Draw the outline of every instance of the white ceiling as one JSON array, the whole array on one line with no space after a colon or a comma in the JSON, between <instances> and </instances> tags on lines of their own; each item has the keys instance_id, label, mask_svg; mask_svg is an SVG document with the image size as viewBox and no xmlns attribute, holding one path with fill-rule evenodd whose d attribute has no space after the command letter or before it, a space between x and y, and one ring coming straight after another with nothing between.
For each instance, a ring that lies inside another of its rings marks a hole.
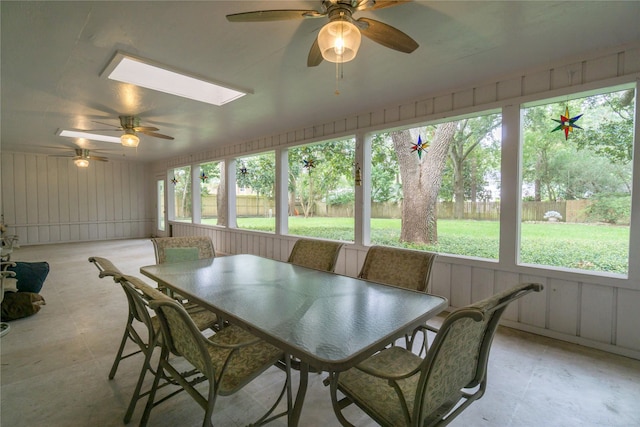
<instances>
[{"instance_id":1,"label":"white ceiling","mask_svg":"<svg viewBox=\"0 0 640 427\"><path fill-rule=\"evenodd\" d=\"M307 1L107 1L30 1L1 1L1 150L60 154L65 147L71 152L77 141L55 135L58 128L105 128L94 120L118 125L118 114L139 114L143 125L159 127L161 133L175 136L173 141L142 136L138 151L103 142L81 142L86 147L104 154L152 161L297 129L458 87L462 87L588 52L640 41L640 1L617 2L506 2L428 2L418 1L375 11L359 12L354 17L370 17L401 29L421 45L412 55L391 50L364 38L356 59L344 65L344 78L340 84L340 95L335 95L335 64L325 62L311 69L306 66L307 54L325 18L261 23L229 23L226 14L265 9L320 9L321 0ZM112 81L99 76L117 50L146 58L227 84L251 89L254 93L224 106L218 107Z\"/></svg>"}]
</instances>

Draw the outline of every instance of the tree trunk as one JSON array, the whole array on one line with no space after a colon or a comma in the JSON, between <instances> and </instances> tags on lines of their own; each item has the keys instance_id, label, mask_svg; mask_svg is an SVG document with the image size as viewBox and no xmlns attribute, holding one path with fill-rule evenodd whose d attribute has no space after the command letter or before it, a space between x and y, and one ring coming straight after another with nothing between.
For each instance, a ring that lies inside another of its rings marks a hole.
<instances>
[{"instance_id":1,"label":"tree trunk","mask_svg":"<svg viewBox=\"0 0 640 427\"><path fill-rule=\"evenodd\" d=\"M188 190L188 183L189 185L188 181L183 187L182 192L180 196L181 201L180 204L181 214L180 212L180 217L184 218L186 216L187 206L187 197L189 193L187 190Z\"/></svg>"},{"instance_id":2,"label":"tree trunk","mask_svg":"<svg viewBox=\"0 0 640 427\"><path fill-rule=\"evenodd\" d=\"M459 161L454 161L454 187L454 219L463 219L464 213L464 185L463 162Z\"/></svg>"},{"instance_id":3,"label":"tree trunk","mask_svg":"<svg viewBox=\"0 0 640 427\"><path fill-rule=\"evenodd\" d=\"M295 187L290 191L289 196L289 203L288 201L289 207L289 216L293 216L296 215L296 192Z\"/></svg>"},{"instance_id":4,"label":"tree trunk","mask_svg":"<svg viewBox=\"0 0 640 427\"><path fill-rule=\"evenodd\" d=\"M442 182L442 172L445 166L448 153L456 128L456 122L449 122L437 126L434 136L427 153L421 159L410 149L418 137L417 132L405 131L392 132L391 135L399 165L403 192L401 234L400 241L427 244L437 244L437 215L436 210L438 193Z\"/></svg>"},{"instance_id":5,"label":"tree trunk","mask_svg":"<svg viewBox=\"0 0 640 427\"><path fill-rule=\"evenodd\" d=\"M303 195L301 198L301 204L303 211L304 218L308 218L311 217L314 198L313 193L313 180L310 174L308 181L309 187L306 201Z\"/></svg>"},{"instance_id":6,"label":"tree trunk","mask_svg":"<svg viewBox=\"0 0 640 427\"><path fill-rule=\"evenodd\" d=\"M471 172L470 195L470 199L472 203L471 218L476 219L477 213L477 158L473 157L471 161Z\"/></svg>"}]
</instances>

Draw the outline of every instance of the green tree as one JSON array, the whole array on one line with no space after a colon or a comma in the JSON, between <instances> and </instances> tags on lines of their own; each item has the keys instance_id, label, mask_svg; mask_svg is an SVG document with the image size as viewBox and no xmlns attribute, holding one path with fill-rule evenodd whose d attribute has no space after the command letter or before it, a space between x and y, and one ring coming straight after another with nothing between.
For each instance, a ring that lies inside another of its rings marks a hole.
<instances>
[{"instance_id":1,"label":"green tree","mask_svg":"<svg viewBox=\"0 0 640 427\"><path fill-rule=\"evenodd\" d=\"M454 201L454 218L459 219L463 218L465 198L476 201L478 188L484 184L485 165L495 166L493 162L484 163L477 147L483 142L490 143L493 139L492 132L501 125L501 115L493 114L463 120L456 122L456 131L450 146L449 157L451 164L453 197ZM466 189L470 189L471 193L464 194Z\"/></svg>"},{"instance_id":2,"label":"green tree","mask_svg":"<svg viewBox=\"0 0 640 427\"><path fill-rule=\"evenodd\" d=\"M526 109L524 115L523 182L534 183L536 201L547 200L588 198L595 194L604 193L629 192L631 188L631 154L633 142L633 104L629 98L629 90L607 94L591 96L561 103L555 103ZM557 123L550 121L564 113L567 107L572 114L583 113L581 119L575 123L583 129L575 129L566 140L561 131L551 132Z\"/></svg>"},{"instance_id":3,"label":"green tree","mask_svg":"<svg viewBox=\"0 0 640 427\"><path fill-rule=\"evenodd\" d=\"M632 160L633 142L633 130L635 91L631 89L584 98L583 107L589 113L590 119L594 122L594 126L585 127L583 132L576 134L577 145L579 149L590 150L599 155L605 156L613 162L625 164Z\"/></svg>"},{"instance_id":4,"label":"green tree","mask_svg":"<svg viewBox=\"0 0 640 427\"><path fill-rule=\"evenodd\" d=\"M289 181L288 186L290 194L290 211L292 211L292 203L296 201L300 203L305 217L313 216L316 201L323 200L330 202L332 194L339 194L343 197L346 192L353 198L353 175L355 155L355 144L353 139L346 139L313 144L292 148L288 150L289 162Z\"/></svg>"},{"instance_id":5,"label":"green tree","mask_svg":"<svg viewBox=\"0 0 640 427\"><path fill-rule=\"evenodd\" d=\"M262 201L266 212L269 199L273 200L275 193L275 154L272 152L267 152L259 155L241 158L236 160L236 180L238 186L250 189L257 194L258 202Z\"/></svg>"},{"instance_id":6,"label":"green tree","mask_svg":"<svg viewBox=\"0 0 640 427\"><path fill-rule=\"evenodd\" d=\"M201 173L204 173L208 177L206 181L201 183L201 195L206 195L210 194L210 189L215 188L217 212L217 225L223 226L227 224L227 212L226 208L227 202L227 192L225 182L225 166L224 162L211 162L200 165Z\"/></svg>"},{"instance_id":7,"label":"green tree","mask_svg":"<svg viewBox=\"0 0 640 427\"><path fill-rule=\"evenodd\" d=\"M175 179L174 186L175 214L176 219L183 219L190 218L192 214L191 211L191 196L192 192L191 177L191 166L185 166L185 167L173 169L173 179Z\"/></svg>"},{"instance_id":8,"label":"green tree","mask_svg":"<svg viewBox=\"0 0 640 427\"><path fill-rule=\"evenodd\" d=\"M400 202L402 198L402 184L401 186L397 157L389 133L381 133L375 135L372 139L372 144L371 149L372 153L371 176L371 198L372 202Z\"/></svg>"}]
</instances>

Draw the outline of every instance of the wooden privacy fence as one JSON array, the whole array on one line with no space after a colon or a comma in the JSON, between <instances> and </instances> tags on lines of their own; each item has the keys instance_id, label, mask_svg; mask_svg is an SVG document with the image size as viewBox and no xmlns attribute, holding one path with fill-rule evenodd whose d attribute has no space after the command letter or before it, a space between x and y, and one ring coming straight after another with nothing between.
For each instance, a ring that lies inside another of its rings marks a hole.
<instances>
[{"instance_id":1,"label":"wooden privacy fence","mask_svg":"<svg viewBox=\"0 0 640 427\"><path fill-rule=\"evenodd\" d=\"M562 221L569 222L585 222L586 218L585 211L590 202L587 200L573 200L569 201L545 202L522 202L521 221L547 221L544 217L545 213L549 211L556 211L562 215ZM466 201L463 206L463 219L486 220L499 221L500 217L500 201L488 201L474 202ZM371 216L375 218L401 218L401 204L397 203L372 203ZM455 219L454 213L455 206L455 202L440 202L437 206L437 216L441 219Z\"/></svg>"},{"instance_id":2,"label":"wooden privacy fence","mask_svg":"<svg viewBox=\"0 0 640 427\"><path fill-rule=\"evenodd\" d=\"M585 222L586 218L585 211L590 202L586 200L572 200L570 201L544 202L522 202L522 210L521 217L522 221L546 221L544 214L549 211L555 211L561 214L564 222ZM237 216L242 217L264 217L275 214L275 205L274 200L252 195L238 195L237 200ZM500 201L490 201L472 202L464 202L463 219L499 221L500 217ZM354 213L353 204L330 205L320 202L316 202L313 212L313 216L328 217L352 217ZM401 203L372 203L371 212L371 218L401 218ZM217 217L216 195L202 197L202 217ZM438 218L443 219L454 219L454 202L440 202L437 206ZM302 208L298 206L298 212L303 212Z\"/></svg>"}]
</instances>

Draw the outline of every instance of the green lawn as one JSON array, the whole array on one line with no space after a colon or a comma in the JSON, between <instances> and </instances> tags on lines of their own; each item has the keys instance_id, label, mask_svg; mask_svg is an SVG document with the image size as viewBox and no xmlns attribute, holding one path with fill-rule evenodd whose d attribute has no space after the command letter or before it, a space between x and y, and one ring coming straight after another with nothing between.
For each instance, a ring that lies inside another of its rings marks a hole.
<instances>
[{"instance_id":1,"label":"green lawn","mask_svg":"<svg viewBox=\"0 0 640 427\"><path fill-rule=\"evenodd\" d=\"M522 223L521 254L521 263L555 266L624 274L628 273L629 226L621 226L561 223L544 223ZM399 243L400 219L371 219L371 243L376 244L431 250L437 252L493 259L497 259L499 251L499 223L491 221L451 220L438 220L439 243L434 246ZM334 218L320 217L306 218L298 216L289 218L289 234L303 236L349 241L354 241L354 220L349 218ZM274 218L238 218L238 227L245 229L268 231L274 231Z\"/></svg>"}]
</instances>

